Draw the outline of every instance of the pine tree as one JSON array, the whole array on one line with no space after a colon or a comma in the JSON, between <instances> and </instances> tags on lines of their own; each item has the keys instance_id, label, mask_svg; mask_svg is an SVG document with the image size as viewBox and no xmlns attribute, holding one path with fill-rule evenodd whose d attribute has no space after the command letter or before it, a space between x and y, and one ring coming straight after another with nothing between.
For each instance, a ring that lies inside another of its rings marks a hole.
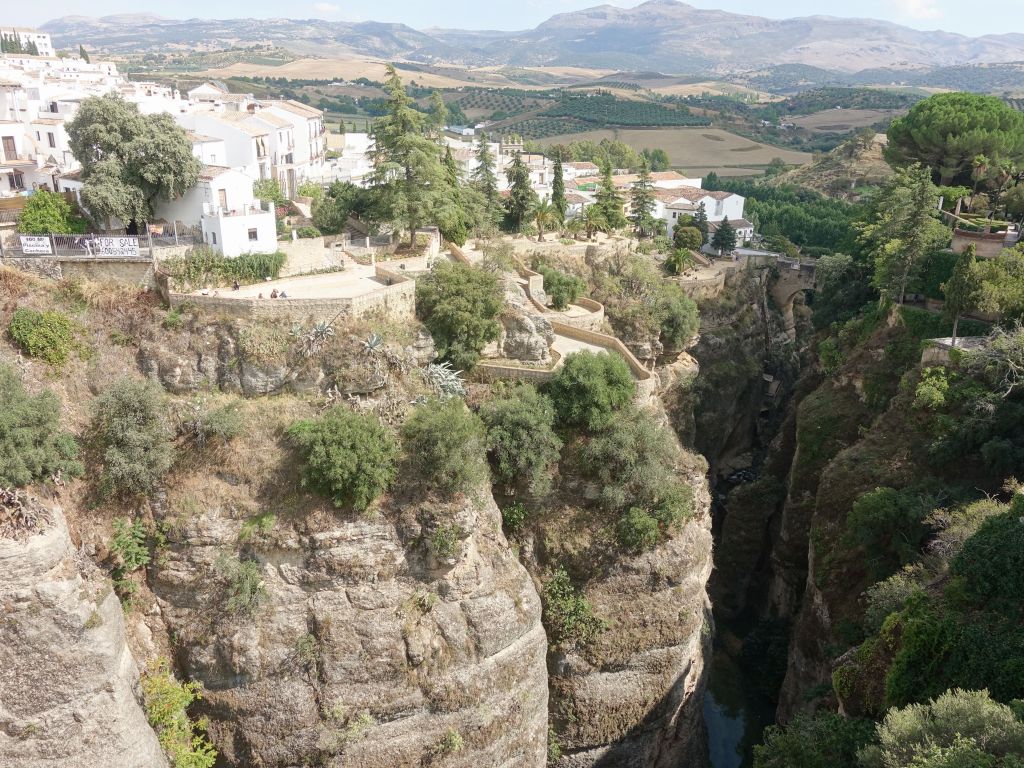
<instances>
[{"instance_id":1,"label":"pine tree","mask_svg":"<svg viewBox=\"0 0 1024 768\"><path fill-rule=\"evenodd\" d=\"M735 250L737 242L737 236L736 231L730 223L727 216L718 225L711 242L712 247L718 250L719 254L730 253Z\"/></svg>"},{"instance_id":2,"label":"pine tree","mask_svg":"<svg viewBox=\"0 0 1024 768\"><path fill-rule=\"evenodd\" d=\"M618 229L626 225L627 221L623 212L624 200L615 187L610 163L606 163L603 168L602 176L595 194L595 203L598 207L609 229Z\"/></svg>"},{"instance_id":3,"label":"pine tree","mask_svg":"<svg viewBox=\"0 0 1024 768\"><path fill-rule=\"evenodd\" d=\"M701 232L702 238L702 246L708 242L709 231L708 220L705 204L701 201L693 218L692 226L696 228Z\"/></svg>"},{"instance_id":4,"label":"pine tree","mask_svg":"<svg viewBox=\"0 0 1024 768\"><path fill-rule=\"evenodd\" d=\"M495 159L490 149L487 134L481 131L478 137L478 145L476 153L477 164L470 177L472 185L480 192L484 199L486 215L491 221L496 222L500 219L501 210L495 166Z\"/></svg>"},{"instance_id":5,"label":"pine tree","mask_svg":"<svg viewBox=\"0 0 1024 768\"><path fill-rule=\"evenodd\" d=\"M388 64L385 89L388 93L386 113L374 122L372 130L374 145L370 153L374 168L369 180L376 199L376 213L383 220L399 228L405 227L411 236L419 226L437 221L437 208L446 208L450 203L450 187L445 177L438 142L427 134L424 115L415 109L394 67Z\"/></svg>"},{"instance_id":6,"label":"pine tree","mask_svg":"<svg viewBox=\"0 0 1024 768\"><path fill-rule=\"evenodd\" d=\"M561 154L555 156L554 164L551 201L557 212L560 221L564 221L566 212L568 207L565 192L564 175Z\"/></svg>"},{"instance_id":7,"label":"pine tree","mask_svg":"<svg viewBox=\"0 0 1024 768\"><path fill-rule=\"evenodd\" d=\"M26 48L26 51L29 55L38 56L39 54L38 46L34 40L30 40Z\"/></svg>"},{"instance_id":8,"label":"pine tree","mask_svg":"<svg viewBox=\"0 0 1024 768\"><path fill-rule=\"evenodd\" d=\"M944 311L952 320L952 346L956 347L958 325L961 315L977 308L981 295L982 285L980 277L976 269L976 247L972 243L959 255L950 279L942 285L945 300Z\"/></svg>"},{"instance_id":9,"label":"pine tree","mask_svg":"<svg viewBox=\"0 0 1024 768\"><path fill-rule=\"evenodd\" d=\"M438 91L434 91L431 95L427 121L428 126L431 131L437 135L440 136L448 120L448 109L441 95Z\"/></svg>"},{"instance_id":10,"label":"pine tree","mask_svg":"<svg viewBox=\"0 0 1024 768\"><path fill-rule=\"evenodd\" d=\"M83 61L87 63L91 63L89 55L82 44L80 44L79 51L79 56Z\"/></svg>"},{"instance_id":11,"label":"pine tree","mask_svg":"<svg viewBox=\"0 0 1024 768\"><path fill-rule=\"evenodd\" d=\"M506 205L509 219L513 229L517 232L521 230L522 225L532 208L536 199L536 195L530 183L529 171L522 159L521 154L517 152L506 174L510 186L509 195Z\"/></svg>"},{"instance_id":12,"label":"pine tree","mask_svg":"<svg viewBox=\"0 0 1024 768\"><path fill-rule=\"evenodd\" d=\"M653 234L656 224L655 218L653 214L656 203L653 192L654 188L646 159L641 162L638 181L633 184L630 195L631 199L631 220L638 236L643 237Z\"/></svg>"}]
</instances>

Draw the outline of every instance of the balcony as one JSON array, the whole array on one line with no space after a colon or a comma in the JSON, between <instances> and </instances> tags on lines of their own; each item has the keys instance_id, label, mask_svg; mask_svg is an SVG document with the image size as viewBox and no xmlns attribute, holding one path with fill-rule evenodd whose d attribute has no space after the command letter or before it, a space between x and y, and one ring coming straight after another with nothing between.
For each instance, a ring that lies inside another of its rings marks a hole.
<instances>
[{"instance_id":1,"label":"balcony","mask_svg":"<svg viewBox=\"0 0 1024 768\"><path fill-rule=\"evenodd\" d=\"M263 210L257 202L234 208L227 208L211 203L204 203L203 217L216 217L221 218L247 216L268 213L270 212Z\"/></svg>"},{"instance_id":2,"label":"balcony","mask_svg":"<svg viewBox=\"0 0 1024 768\"><path fill-rule=\"evenodd\" d=\"M0 153L0 165L11 167L36 166L35 158L23 153Z\"/></svg>"}]
</instances>

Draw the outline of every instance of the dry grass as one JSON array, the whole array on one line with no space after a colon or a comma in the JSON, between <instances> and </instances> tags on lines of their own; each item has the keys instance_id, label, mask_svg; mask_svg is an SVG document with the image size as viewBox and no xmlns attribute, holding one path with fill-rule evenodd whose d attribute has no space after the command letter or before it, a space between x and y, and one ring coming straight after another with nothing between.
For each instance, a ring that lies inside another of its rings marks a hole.
<instances>
[{"instance_id":1,"label":"dry grass","mask_svg":"<svg viewBox=\"0 0 1024 768\"><path fill-rule=\"evenodd\" d=\"M89 308L108 312L134 304L138 299L141 292L137 286L111 281L74 280L76 281L65 281L65 290L68 295L72 295L79 299Z\"/></svg>"},{"instance_id":2,"label":"dry grass","mask_svg":"<svg viewBox=\"0 0 1024 768\"><path fill-rule=\"evenodd\" d=\"M887 118L899 116L905 114L907 110L845 109L841 110L829 109L806 116L796 118L791 121L799 126L816 132L847 132L855 129L872 125Z\"/></svg>"},{"instance_id":3,"label":"dry grass","mask_svg":"<svg viewBox=\"0 0 1024 768\"><path fill-rule=\"evenodd\" d=\"M32 289L42 286L45 281L41 278L13 267L0 266L0 299L18 299L22 297Z\"/></svg>"}]
</instances>

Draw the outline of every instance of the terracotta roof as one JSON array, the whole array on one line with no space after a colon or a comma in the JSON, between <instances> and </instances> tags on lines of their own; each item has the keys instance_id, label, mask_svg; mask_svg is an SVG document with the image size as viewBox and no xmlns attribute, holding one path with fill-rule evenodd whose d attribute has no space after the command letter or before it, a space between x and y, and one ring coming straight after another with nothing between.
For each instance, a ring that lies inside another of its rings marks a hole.
<instances>
[{"instance_id":1,"label":"terracotta roof","mask_svg":"<svg viewBox=\"0 0 1024 768\"><path fill-rule=\"evenodd\" d=\"M198 177L202 180L208 181L218 177L231 170L231 168L224 166L204 165Z\"/></svg>"},{"instance_id":2,"label":"terracotta roof","mask_svg":"<svg viewBox=\"0 0 1024 768\"><path fill-rule=\"evenodd\" d=\"M677 200L684 199L694 203L709 197L715 200L724 200L734 195L734 193L722 191L711 191L686 187L675 189L665 191L674 195Z\"/></svg>"},{"instance_id":3,"label":"terracotta roof","mask_svg":"<svg viewBox=\"0 0 1024 768\"><path fill-rule=\"evenodd\" d=\"M572 204L582 204L591 202L591 199L581 194L571 192L567 192L565 195L566 202Z\"/></svg>"},{"instance_id":4,"label":"terracotta roof","mask_svg":"<svg viewBox=\"0 0 1024 768\"><path fill-rule=\"evenodd\" d=\"M251 114L252 118L260 120L276 128L291 128L293 123L269 111L262 110Z\"/></svg>"},{"instance_id":5,"label":"terracotta roof","mask_svg":"<svg viewBox=\"0 0 1024 768\"><path fill-rule=\"evenodd\" d=\"M752 229L753 225L751 222L745 219L741 218L742 219L730 220L730 224L737 229ZM717 229L720 222L708 222L709 230L713 231Z\"/></svg>"},{"instance_id":6,"label":"terracotta roof","mask_svg":"<svg viewBox=\"0 0 1024 768\"><path fill-rule=\"evenodd\" d=\"M591 162L570 162L563 165L570 167L580 171L596 171L600 168L595 164Z\"/></svg>"}]
</instances>

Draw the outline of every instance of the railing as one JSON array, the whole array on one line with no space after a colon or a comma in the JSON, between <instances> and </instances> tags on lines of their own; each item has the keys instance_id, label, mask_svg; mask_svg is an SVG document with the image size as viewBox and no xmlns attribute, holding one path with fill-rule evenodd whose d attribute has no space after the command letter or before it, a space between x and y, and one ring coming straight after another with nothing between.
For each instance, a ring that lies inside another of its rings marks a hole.
<instances>
[{"instance_id":1,"label":"railing","mask_svg":"<svg viewBox=\"0 0 1024 768\"><path fill-rule=\"evenodd\" d=\"M218 217L245 216L264 213L269 213L265 211L259 205L248 204L239 208L227 208L217 205L206 203L204 206L203 216Z\"/></svg>"},{"instance_id":2,"label":"railing","mask_svg":"<svg viewBox=\"0 0 1024 768\"><path fill-rule=\"evenodd\" d=\"M151 261L153 246L149 235L133 236L113 234L54 234L52 235L18 235L13 248L3 247L3 256L9 258L21 258L93 260Z\"/></svg>"}]
</instances>

